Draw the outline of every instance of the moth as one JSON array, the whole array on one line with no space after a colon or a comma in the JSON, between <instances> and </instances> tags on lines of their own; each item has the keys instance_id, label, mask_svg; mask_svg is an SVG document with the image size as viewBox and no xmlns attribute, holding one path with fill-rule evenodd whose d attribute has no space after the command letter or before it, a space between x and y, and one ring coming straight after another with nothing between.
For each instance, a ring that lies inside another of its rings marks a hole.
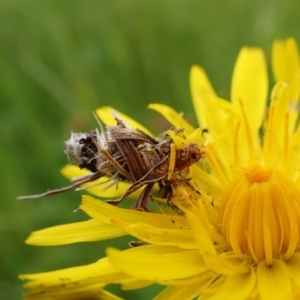
<instances>
[{"instance_id":1,"label":"moth","mask_svg":"<svg viewBox=\"0 0 300 300\"><path fill-rule=\"evenodd\" d=\"M111 184L116 184L121 181L126 181L132 183L127 190L119 199L105 201L111 204L117 205L134 192L140 188L144 187L135 204L134 208L147 211L147 204L155 184L159 185L161 191L166 191L169 195L174 174L178 174L200 160L205 156L204 146L195 143L191 143L182 149L177 150L171 137L166 134L163 134L156 138L150 136L141 130L131 128L119 117L113 113L117 125L107 126L105 130L95 114L94 114L100 128L100 133L97 128L86 133L72 133L70 139L65 142L65 151L70 160L81 168L89 169L90 173L79 178L75 178L72 184L62 188L51 190L41 194L20 197L17 199L30 199L48 196L64 192L75 188L85 183L92 182L104 176L109 176ZM176 181L181 180L177 178Z\"/></svg>"}]
</instances>

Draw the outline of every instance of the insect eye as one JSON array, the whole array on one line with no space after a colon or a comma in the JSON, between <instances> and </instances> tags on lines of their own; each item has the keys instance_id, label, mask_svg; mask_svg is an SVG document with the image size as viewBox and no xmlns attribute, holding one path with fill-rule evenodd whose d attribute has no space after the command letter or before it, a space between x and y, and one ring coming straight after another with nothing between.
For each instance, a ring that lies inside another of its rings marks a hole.
<instances>
[{"instance_id":1,"label":"insect eye","mask_svg":"<svg viewBox=\"0 0 300 300\"><path fill-rule=\"evenodd\" d=\"M198 160L198 157L197 153L193 153L191 156L191 158L196 160L197 158Z\"/></svg>"}]
</instances>

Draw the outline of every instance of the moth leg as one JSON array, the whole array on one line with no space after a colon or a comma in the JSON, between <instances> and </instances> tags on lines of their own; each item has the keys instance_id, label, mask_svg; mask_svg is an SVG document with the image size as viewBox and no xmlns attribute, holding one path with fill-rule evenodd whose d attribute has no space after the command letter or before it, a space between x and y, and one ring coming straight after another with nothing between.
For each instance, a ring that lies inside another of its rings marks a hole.
<instances>
[{"instance_id":1,"label":"moth leg","mask_svg":"<svg viewBox=\"0 0 300 300\"><path fill-rule=\"evenodd\" d=\"M110 204L113 205L119 205L126 197L130 195L144 185L148 183L142 182L136 182L128 188L124 194L118 199L112 200L106 200L105 202Z\"/></svg>"},{"instance_id":2,"label":"moth leg","mask_svg":"<svg viewBox=\"0 0 300 300\"><path fill-rule=\"evenodd\" d=\"M106 200L105 202L113 205L117 205L121 203L124 199L143 186L146 185L153 183L153 185L157 182L163 178L162 176L162 178L158 178L146 180L143 181L143 180L138 181L131 185L127 190L119 199L113 200Z\"/></svg>"},{"instance_id":3,"label":"moth leg","mask_svg":"<svg viewBox=\"0 0 300 300\"><path fill-rule=\"evenodd\" d=\"M121 198L113 200L105 200L104 202L109 204L112 205L116 206L120 204L124 199L122 196Z\"/></svg>"},{"instance_id":4,"label":"moth leg","mask_svg":"<svg viewBox=\"0 0 300 300\"><path fill-rule=\"evenodd\" d=\"M158 196L163 199L167 199L171 198L173 191L171 183L169 181L165 182L161 181L159 183L159 187Z\"/></svg>"},{"instance_id":5,"label":"moth leg","mask_svg":"<svg viewBox=\"0 0 300 300\"><path fill-rule=\"evenodd\" d=\"M138 210L147 211L148 211L147 204L154 186L155 182L148 183L140 195L137 202L135 203L134 208Z\"/></svg>"}]
</instances>

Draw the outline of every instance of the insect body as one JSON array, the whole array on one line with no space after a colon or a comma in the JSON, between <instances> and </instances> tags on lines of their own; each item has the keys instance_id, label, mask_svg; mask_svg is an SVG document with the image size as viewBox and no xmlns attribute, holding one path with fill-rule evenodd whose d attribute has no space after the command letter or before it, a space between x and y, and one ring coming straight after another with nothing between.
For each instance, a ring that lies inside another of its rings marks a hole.
<instances>
[{"instance_id":1,"label":"insect body","mask_svg":"<svg viewBox=\"0 0 300 300\"><path fill-rule=\"evenodd\" d=\"M70 139L64 143L67 145L65 151L69 158L81 168L85 168L91 171L91 173L80 178L75 179L72 185L59 189L53 190L37 195L19 197L19 199L38 198L60 193L74 188L84 183L92 182L101 177L108 175L114 184L120 181L127 181L132 184L120 199L106 201L117 206L124 199L138 189L144 187L134 207L140 209L147 210L147 202L152 192L153 186L157 183L162 187L170 184L171 180L170 171L170 164L174 163L172 174L177 174L195 163L204 156L204 146L200 146L194 143L190 143L183 149L175 150L174 162L170 162L171 156L171 146L173 143L172 139L166 135L155 139L139 129L135 130L126 125L119 117L115 116L117 124L113 126L107 126L105 131L99 121L101 132L97 130L93 130L87 133L72 133Z\"/></svg>"}]
</instances>

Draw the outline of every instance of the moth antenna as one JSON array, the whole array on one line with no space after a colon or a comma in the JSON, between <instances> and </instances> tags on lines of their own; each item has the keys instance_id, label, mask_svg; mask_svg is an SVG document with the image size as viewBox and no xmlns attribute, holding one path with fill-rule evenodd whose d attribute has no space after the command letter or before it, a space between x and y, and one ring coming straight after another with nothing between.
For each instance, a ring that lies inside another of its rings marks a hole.
<instances>
[{"instance_id":1,"label":"moth antenna","mask_svg":"<svg viewBox=\"0 0 300 300\"><path fill-rule=\"evenodd\" d=\"M48 191L40 194L32 195L21 196L16 199L20 200L31 199L35 199L49 196L61 193L66 191L71 190L82 184L92 181L93 181L103 176L105 174L98 172L91 175L89 174L85 177L73 184L65 187L53 190Z\"/></svg>"}]
</instances>

